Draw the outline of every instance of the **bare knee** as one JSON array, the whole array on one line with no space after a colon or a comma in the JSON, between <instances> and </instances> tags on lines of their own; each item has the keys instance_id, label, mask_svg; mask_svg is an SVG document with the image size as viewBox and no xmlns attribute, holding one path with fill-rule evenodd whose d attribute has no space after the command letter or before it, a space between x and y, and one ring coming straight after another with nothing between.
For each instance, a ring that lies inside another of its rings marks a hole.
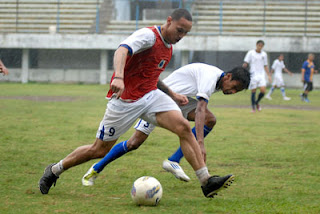
<instances>
[{"instance_id":1,"label":"bare knee","mask_svg":"<svg viewBox=\"0 0 320 214\"><path fill-rule=\"evenodd\" d=\"M191 133L191 130L189 122L186 120L184 120L180 122L178 126L177 126L175 131L178 136L181 137L187 134Z\"/></svg>"},{"instance_id":2,"label":"bare knee","mask_svg":"<svg viewBox=\"0 0 320 214\"><path fill-rule=\"evenodd\" d=\"M128 151L135 150L139 148L147 138L149 136L147 135L146 134L142 132L137 130L130 138L127 142L127 145Z\"/></svg>"},{"instance_id":3,"label":"bare knee","mask_svg":"<svg viewBox=\"0 0 320 214\"><path fill-rule=\"evenodd\" d=\"M108 142L100 140L101 139L96 139L95 143L91 145L91 146L88 150L88 154L93 158L91 159L101 158L105 156L111 149L114 144L115 144L116 140L112 141L108 141Z\"/></svg>"},{"instance_id":4,"label":"bare knee","mask_svg":"<svg viewBox=\"0 0 320 214\"><path fill-rule=\"evenodd\" d=\"M206 115L205 124L206 126L212 129L216 124L217 120L216 122L216 116L215 118L214 114L209 111L208 111Z\"/></svg>"}]
</instances>

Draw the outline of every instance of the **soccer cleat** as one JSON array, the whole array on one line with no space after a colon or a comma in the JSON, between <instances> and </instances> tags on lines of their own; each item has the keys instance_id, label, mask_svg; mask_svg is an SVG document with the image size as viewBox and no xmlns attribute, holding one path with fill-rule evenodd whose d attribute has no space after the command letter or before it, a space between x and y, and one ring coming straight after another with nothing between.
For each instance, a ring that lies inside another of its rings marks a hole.
<instances>
[{"instance_id":1,"label":"soccer cleat","mask_svg":"<svg viewBox=\"0 0 320 214\"><path fill-rule=\"evenodd\" d=\"M257 102L256 107L256 108L259 112L260 111L263 109L261 107Z\"/></svg>"},{"instance_id":2,"label":"soccer cleat","mask_svg":"<svg viewBox=\"0 0 320 214\"><path fill-rule=\"evenodd\" d=\"M305 101L305 99L303 95L304 94L300 94L301 101Z\"/></svg>"},{"instance_id":3,"label":"soccer cleat","mask_svg":"<svg viewBox=\"0 0 320 214\"><path fill-rule=\"evenodd\" d=\"M266 95L266 97L265 98L269 100L272 100L272 97L270 95Z\"/></svg>"},{"instance_id":4,"label":"soccer cleat","mask_svg":"<svg viewBox=\"0 0 320 214\"><path fill-rule=\"evenodd\" d=\"M256 111L257 110L253 109L252 108L251 113L255 113Z\"/></svg>"},{"instance_id":5,"label":"soccer cleat","mask_svg":"<svg viewBox=\"0 0 320 214\"><path fill-rule=\"evenodd\" d=\"M178 163L173 161L172 161L167 160L163 161L163 169L167 170L166 171L170 172L177 178L181 180L186 182L190 181L190 179L185 173Z\"/></svg>"},{"instance_id":6,"label":"soccer cleat","mask_svg":"<svg viewBox=\"0 0 320 214\"><path fill-rule=\"evenodd\" d=\"M93 167L95 165L94 163L83 177L82 180L82 184L85 186L93 186L95 181L99 174L97 171L95 171Z\"/></svg>"},{"instance_id":7,"label":"soccer cleat","mask_svg":"<svg viewBox=\"0 0 320 214\"><path fill-rule=\"evenodd\" d=\"M55 163L48 165L45 170L43 175L39 181L39 188L42 194L48 194L49 191L52 185L52 184L56 185L56 182L59 177L53 174L52 170L51 169L54 164L55 166Z\"/></svg>"},{"instance_id":8,"label":"soccer cleat","mask_svg":"<svg viewBox=\"0 0 320 214\"><path fill-rule=\"evenodd\" d=\"M232 174L222 177L216 175L212 176L209 178L207 183L205 186L201 186L204 196L209 198L213 198L218 192L224 188L226 188L231 185L231 184L234 180L234 175L230 175Z\"/></svg>"},{"instance_id":9,"label":"soccer cleat","mask_svg":"<svg viewBox=\"0 0 320 214\"><path fill-rule=\"evenodd\" d=\"M305 102L310 103L310 101L306 96L304 99Z\"/></svg>"},{"instance_id":10,"label":"soccer cleat","mask_svg":"<svg viewBox=\"0 0 320 214\"><path fill-rule=\"evenodd\" d=\"M287 96L283 97L283 100L288 101L292 99L289 97L285 97Z\"/></svg>"}]
</instances>

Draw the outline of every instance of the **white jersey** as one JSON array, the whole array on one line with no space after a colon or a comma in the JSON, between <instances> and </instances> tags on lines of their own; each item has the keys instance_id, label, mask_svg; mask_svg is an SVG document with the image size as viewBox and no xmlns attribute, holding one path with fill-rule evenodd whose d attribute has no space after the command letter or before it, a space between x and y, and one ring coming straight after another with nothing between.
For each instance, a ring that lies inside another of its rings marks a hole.
<instances>
[{"instance_id":1,"label":"white jersey","mask_svg":"<svg viewBox=\"0 0 320 214\"><path fill-rule=\"evenodd\" d=\"M150 48L155 44L156 38L155 33L149 28L143 28L136 31L119 44L122 45L126 45L130 47L132 51L131 55L132 54L138 53ZM171 47L171 45L165 42L165 41L162 37L161 33L159 33L161 38L165 45L169 48Z\"/></svg>"},{"instance_id":2,"label":"white jersey","mask_svg":"<svg viewBox=\"0 0 320 214\"><path fill-rule=\"evenodd\" d=\"M274 60L274 61L272 65L272 69L274 70L274 77L277 78L282 78L282 70L285 68L284 61L279 61L281 60L278 59Z\"/></svg>"},{"instance_id":3,"label":"white jersey","mask_svg":"<svg viewBox=\"0 0 320 214\"><path fill-rule=\"evenodd\" d=\"M264 65L265 66L269 65L268 64L267 56L266 52L262 51L259 53L255 51L257 50L249 50L244 59L244 61L250 65L250 72L251 76L257 76L264 77L265 73Z\"/></svg>"},{"instance_id":4,"label":"white jersey","mask_svg":"<svg viewBox=\"0 0 320 214\"><path fill-rule=\"evenodd\" d=\"M166 78L163 81L170 89L177 93L182 94L189 97L201 97L209 100L210 96L216 91L216 86L218 81L224 72L218 68L214 66L201 63L193 63L184 66L177 70L176 70Z\"/></svg>"}]
</instances>

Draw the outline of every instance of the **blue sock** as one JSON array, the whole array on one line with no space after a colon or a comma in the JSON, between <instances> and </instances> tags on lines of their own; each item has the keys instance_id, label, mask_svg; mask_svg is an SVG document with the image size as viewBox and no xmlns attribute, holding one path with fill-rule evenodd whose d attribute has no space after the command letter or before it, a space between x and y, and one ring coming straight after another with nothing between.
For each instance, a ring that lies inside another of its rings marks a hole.
<instances>
[{"instance_id":1,"label":"blue sock","mask_svg":"<svg viewBox=\"0 0 320 214\"><path fill-rule=\"evenodd\" d=\"M173 161L179 163L180 163L180 161L183 157L184 156L182 150L180 146L175 153L170 157L169 156L168 160ZM204 137L205 137L209 134L212 129L213 128L210 128L205 125L204 126ZM195 138L197 138L196 135L196 130L194 126L192 129L192 133L194 134Z\"/></svg>"},{"instance_id":2,"label":"blue sock","mask_svg":"<svg viewBox=\"0 0 320 214\"><path fill-rule=\"evenodd\" d=\"M256 101L256 92L252 92L251 97L252 109L255 109Z\"/></svg>"},{"instance_id":3,"label":"blue sock","mask_svg":"<svg viewBox=\"0 0 320 214\"><path fill-rule=\"evenodd\" d=\"M110 150L108 154L96 164L94 165L93 169L99 173L103 170L106 165L110 163L114 160L120 157L126 153L128 152L127 143L127 141L124 141L117 144Z\"/></svg>"},{"instance_id":4,"label":"blue sock","mask_svg":"<svg viewBox=\"0 0 320 214\"><path fill-rule=\"evenodd\" d=\"M285 88L283 87L280 88L283 98L284 97L286 96L285 92Z\"/></svg>"}]
</instances>

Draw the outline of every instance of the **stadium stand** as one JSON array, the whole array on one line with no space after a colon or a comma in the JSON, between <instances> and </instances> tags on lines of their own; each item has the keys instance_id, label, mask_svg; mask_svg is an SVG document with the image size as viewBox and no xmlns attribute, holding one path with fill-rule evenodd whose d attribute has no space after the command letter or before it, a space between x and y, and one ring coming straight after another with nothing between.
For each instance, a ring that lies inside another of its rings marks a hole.
<instances>
[{"instance_id":1,"label":"stadium stand","mask_svg":"<svg viewBox=\"0 0 320 214\"><path fill-rule=\"evenodd\" d=\"M107 2L109 1L97 0L32 0L4 0L0 2L0 33L48 33L49 26L54 26L59 33L87 33L92 32L92 27L95 23L97 11L97 7L100 8L102 2Z\"/></svg>"},{"instance_id":2,"label":"stadium stand","mask_svg":"<svg viewBox=\"0 0 320 214\"><path fill-rule=\"evenodd\" d=\"M305 36L320 37L320 1L314 0L302 0L298 1L288 0L284 1L268 0L263 1L255 0L193 0L192 11L194 19L194 25L191 33L201 35L221 35L272 36ZM114 0L0 0L0 33L49 33L48 26L52 26L60 33L80 34L93 33L118 34L130 34L135 30L142 27L162 24L164 22L163 17L157 18L158 9L152 9L148 8L143 11L142 20L115 20L114 13ZM100 23L96 26L97 21ZM140 1L144 3L148 1Z\"/></svg>"}]
</instances>

